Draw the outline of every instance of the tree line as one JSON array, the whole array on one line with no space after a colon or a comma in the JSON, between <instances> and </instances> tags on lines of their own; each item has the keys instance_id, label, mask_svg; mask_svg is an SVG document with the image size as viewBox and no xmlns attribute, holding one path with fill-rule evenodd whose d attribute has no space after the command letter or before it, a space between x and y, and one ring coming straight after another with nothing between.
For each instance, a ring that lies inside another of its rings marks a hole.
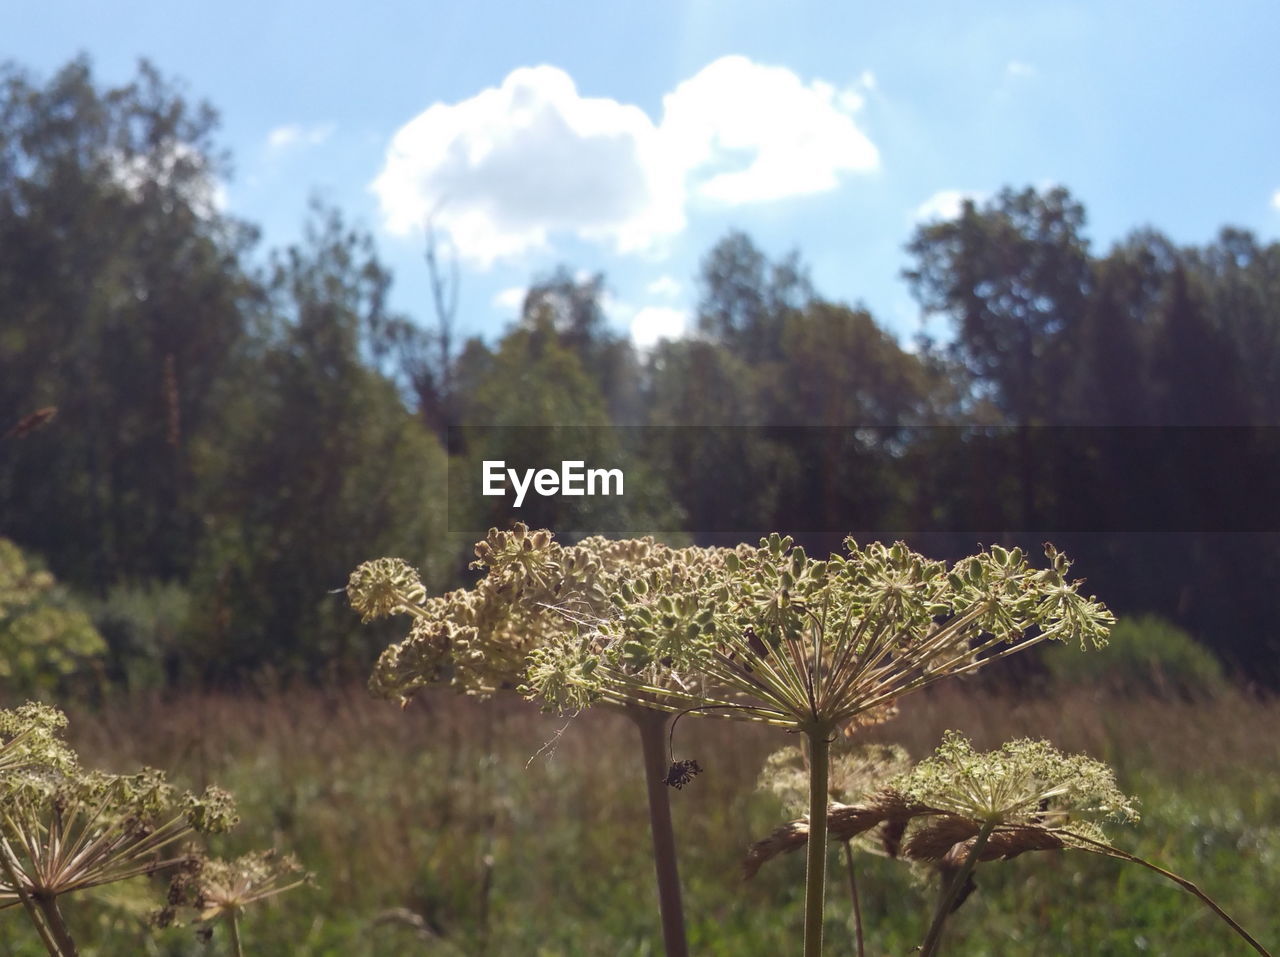
<instances>
[{"instance_id":1,"label":"tree line","mask_svg":"<svg viewBox=\"0 0 1280 957\"><path fill-rule=\"evenodd\" d=\"M1113 608L1166 615L1191 629L1228 663L1267 685L1280 681L1273 608L1280 572L1273 428L1280 419L1280 245L1229 227L1203 246L1183 247L1147 227L1100 251L1090 248L1084 206L1064 188L1009 190L914 230L904 277L925 314L944 318L947 335L901 343L864 308L823 297L796 253L774 260L742 232L729 232L701 260L695 330L642 353L606 319L606 276L577 277L567 267L533 279L515 321L497 338L457 338L457 279L428 247L434 297L419 318L394 313L386 300L392 280L369 238L333 209L315 205L300 243L263 254L255 226L220 209L214 188L229 162L216 143L217 115L145 62L125 86L104 87L80 58L43 83L13 63L0 69L0 429L43 407L58 409L48 425L0 442L0 534L41 560L77 594L107 643L103 679L129 685L360 673L387 637L358 625L335 592L361 560L392 553L418 566L433 589L464 581L470 541L455 529L495 517L448 518L448 472L514 450L492 448L495 426L587 426L598 451L628 457L628 496L567 515L552 501L520 516L532 524L664 529L698 540L789 530L814 548L837 546L840 534L899 533L940 559L969 553L979 540L1033 545L1049 532Z\"/></svg>"}]
</instances>

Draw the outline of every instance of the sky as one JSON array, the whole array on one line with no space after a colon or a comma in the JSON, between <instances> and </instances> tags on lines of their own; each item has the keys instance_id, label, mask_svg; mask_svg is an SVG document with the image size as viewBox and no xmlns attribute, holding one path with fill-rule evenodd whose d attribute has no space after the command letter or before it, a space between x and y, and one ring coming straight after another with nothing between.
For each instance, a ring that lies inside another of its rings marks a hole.
<instances>
[{"instance_id":1,"label":"sky","mask_svg":"<svg viewBox=\"0 0 1280 957\"><path fill-rule=\"evenodd\" d=\"M1267 242L1280 238L1280 5L1271 0L1223 0L1211 7L1141 0L870 4L856 0L654 0L647 2L379 2L235 0L179 4L154 0L11 0L0 5L0 54L45 78L81 52L89 56L100 84L126 83L142 56L222 115L217 140L231 154L233 173L216 191L227 211L262 227L264 250L299 240L313 196L333 205L375 237L381 259L396 275L391 306L426 324L434 316L423 253L428 220L444 257L455 257L459 267L459 332L493 337L515 318L527 285L562 265L577 274L605 273L608 319L643 347L691 328L700 260L730 230L743 230L772 259L797 249L821 296L867 307L905 345L922 329L922 318L900 273L909 263L903 248L921 221L954 215L965 196L980 202L1005 187L1064 185L1088 211L1087 233L1097 254L1137 227L1154 226L1182 244L1206 244L1225 224L1250 229Z\"/></svg>"}]
</instances>

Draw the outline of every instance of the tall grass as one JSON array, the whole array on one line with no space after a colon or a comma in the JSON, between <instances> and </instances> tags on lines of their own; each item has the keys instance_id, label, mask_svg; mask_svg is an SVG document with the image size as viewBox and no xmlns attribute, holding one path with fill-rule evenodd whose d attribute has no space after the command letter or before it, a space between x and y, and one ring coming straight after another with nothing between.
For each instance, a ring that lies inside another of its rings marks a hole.
<instances>
[{"instance_id":1,"label":"tall grass","mask_svg":"<svg viewBox=\"0 0 1280 957\"><path fill-rule=\"evenodd\" d=\"M643 775L631 757L634 730L624 717L591 711L566 724L517 701L476 702L449 694L431 695L405 713L356 689L300 690L258 696L206 695L138 700L71 716L72 743L88 761L110 769L149 764L172 769L174 782L195 787L216 780L236 793L245 822L216 850L227 855L271 845L298 854L318 884L247 911L243 930L249 954L378 955L418 954L647 955L659 953ZM915 757L931 751L946 728L960 728L982 749L1016 736L1046 737L1063 750L1084 752L1116 766L1122 788L1143 798L1144 821L1115 841L1193 878L1270 946L1280 940L1280 775L1280 704L1231 695L1203 702L1100 698L1080 690L1017 701L961 686L916 696L873 738L903 743ZM711 956L791 953L800 930L803 856L784 857L744 884L738 870L745 847L784 819L776 799L753 790L761 764L781 742L777 731L688 720L675 733L676 757L696 757L706 771L673 799L692 952ZM1230 954L1238 944L1212 918L1152 875L1085 854L1033 855L977 870L979 890L954 918L947 937L952 954ZM905 954L920 941L934 894L892 861L859 861L868 954ZM75 935L95 954L209 954L190 929L150 931L142 894L114 891L96 908L83 908ZM837 886L830 890L828 954L853 953L848 896ZM40 954L14 914L1 914L0 954Z\"/></svg>"}]
</instances>

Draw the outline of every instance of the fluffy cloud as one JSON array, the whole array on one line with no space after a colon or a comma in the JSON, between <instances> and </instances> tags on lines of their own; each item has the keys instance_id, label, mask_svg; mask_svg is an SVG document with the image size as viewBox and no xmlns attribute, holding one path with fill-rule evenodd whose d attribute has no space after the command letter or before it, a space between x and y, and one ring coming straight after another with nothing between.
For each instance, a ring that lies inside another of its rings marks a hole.
<instances>
[{"instance_id":1,"label":"fluffy cloud","mask_svg":"<svg viewBox=\"0 0 1280 957\"><path fill-rule=\"evenodd\" d=\"M970 200L978 204L987 198L987 194L981 191L971 191L948 189L936 192L917 207L912 214L912 219L917 222L924 222L936 220L949 220L958 218L962 211L964 200Z\"/></svg>"},{"instance_id":2,"label":"fluffy cloud","mask_svg":"<svg viewBox=\"0 0 1280 957\"><path fill-rule=\"evenodd\" d=\"M641 109L608 99L580 97L570 76L554 67L544 66L514 70L499 88L491 88L457 104L436 103L401 128L393 138L382 171L373 184L389 231L404 236L430 219L451 238L463 256L484 264L546 245L551 232L566 232L590 239L611 240L623 251L642 247L655 237L678 231L684 224L678 179L663 156L655 126Z\"/></svg>"},{"instance_id":3,"label":"fluffy cloud","mask_svg":"<svg viewBox=\"0 0 1280 957\"><path fill-rule=\"evenodd\" d=\"M1277 189L1271 199L1271 204L1274 209L1280 211L1280 189Z\"/></svg>"},{"instance_id":4,"label":"fluffy cloud","mask_svg":"<svg viewBox=\"0 0 1280 957\"><path fill-rule=\"evenodd\" d=\"M726 56L712 63L664 97L663 133L673 153L698 182L696 188L701 195L732 205L768 201L835 189L841 173L874 171L879 162L877 149L857 127L848 108L862 105L854 90L840 92L824 81L805 83L789 69L760 65L740 56Z\"/></svg>"},{"instance_id":5,"label":"fluffy cloud","mask_svg":"<svg viewBox=\"0 0 1280 957\"><path fill-rule=\"evenodd\" d=\"M741 56L717 59L663 98L663 119L657 124L641 108L611 99L581 96L569 74L550 65L516 69L500 85L453 104L434 103L393 135L383 168L371 186L379 199L387 230L406 236L429 220L448 235L466 259L481 265L547 246L555 234L610 244L620 252L652 250L683 228L690 195L729 205L769 201L836 188L842 175L874 169L879 161L875 147L854 123L853 114L862 102L855 88L840 91L823 81L805 82L786 68L761 66Z\"/></svg>"},{"instance_id":6,"label":"fluffy cloud","mask_svg":"<svg viewBox=\"0 0 1280 957\"><path fill-rule=\"evenodd\" d=\"M645 306L638 310L632 318L630 324L630 332L632 340L637 348L642 350L651 348L664 339L677 339L684 335L688 328L689 315L685 310L661 306Z\"/></svg>"}]
</instances>

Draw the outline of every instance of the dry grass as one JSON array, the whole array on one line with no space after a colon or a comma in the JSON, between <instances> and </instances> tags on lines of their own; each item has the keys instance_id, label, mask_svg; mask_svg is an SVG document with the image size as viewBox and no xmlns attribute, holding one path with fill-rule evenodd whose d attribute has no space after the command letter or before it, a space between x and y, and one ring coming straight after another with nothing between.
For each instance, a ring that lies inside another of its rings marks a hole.
<instances>
[{"instance_id":1,"label":"dry grass","mask_svg":"<svg viewBox=\"0 0 1280 957\"><path fill-rule=\"evenodd\" d=\"M247 916L246 935L264 953L368 955L425 953L610 955L654 953L657 937L643 787L632 724L620 715L591 711L567 723L510 697L483 703L440 693L403 711L352 688L245 695L210 694L119 702L96 713L71 712L73 742L90 763L111 769L158 765L188 786L218 781L237 793L246 822L220 853L236 853L272 845L298 854L320 885L281 897L266 920ZM1186 871L1227 904L1243 899L1238 916L1265 940L1280 933L1270 902L1280 890L1280 781L1279 704L1232 695L1196 704L1148 699L1107 699L1080 692L1012 700L956 684L907 700L899 717L866 733L869 739L899 742L917 757L931 751L947 728L961 729L982 749L1016 736L1044 737L1067 752L1082 751L1116 766L1122 787L1143 797L1145 821L1117 842ZM801 861L781 857L744 886L738 869L745 849L784 820L776 800L753 789L766 755L793 740L784 733L735 723L687 718L677 725L675 758L696 758L707 771L672 799L695 952L731 955L784 953L795 932ZM1083 952L1129 953L1138 934L1168 953L1205 953L1231 947L1177 892L1108 864L1058 855L1028 855L1036 862L983 866L977 893L953 928L957 953L1026 954L1032 938L1069 940ZM918 942L925 898L883 861L868 863L867 919L880 952L903 952ZM139 937L117 919L109 930L124 955ZM993 918L1001 928L998 940L973 935ZM837 928L842 904L838 886L830 901ZM841 954L838 930L828 952ZM1213 942L1196 949L1197 932ZM96 928L79 927L87 941Z\"/></svg>"}]
</instances>

